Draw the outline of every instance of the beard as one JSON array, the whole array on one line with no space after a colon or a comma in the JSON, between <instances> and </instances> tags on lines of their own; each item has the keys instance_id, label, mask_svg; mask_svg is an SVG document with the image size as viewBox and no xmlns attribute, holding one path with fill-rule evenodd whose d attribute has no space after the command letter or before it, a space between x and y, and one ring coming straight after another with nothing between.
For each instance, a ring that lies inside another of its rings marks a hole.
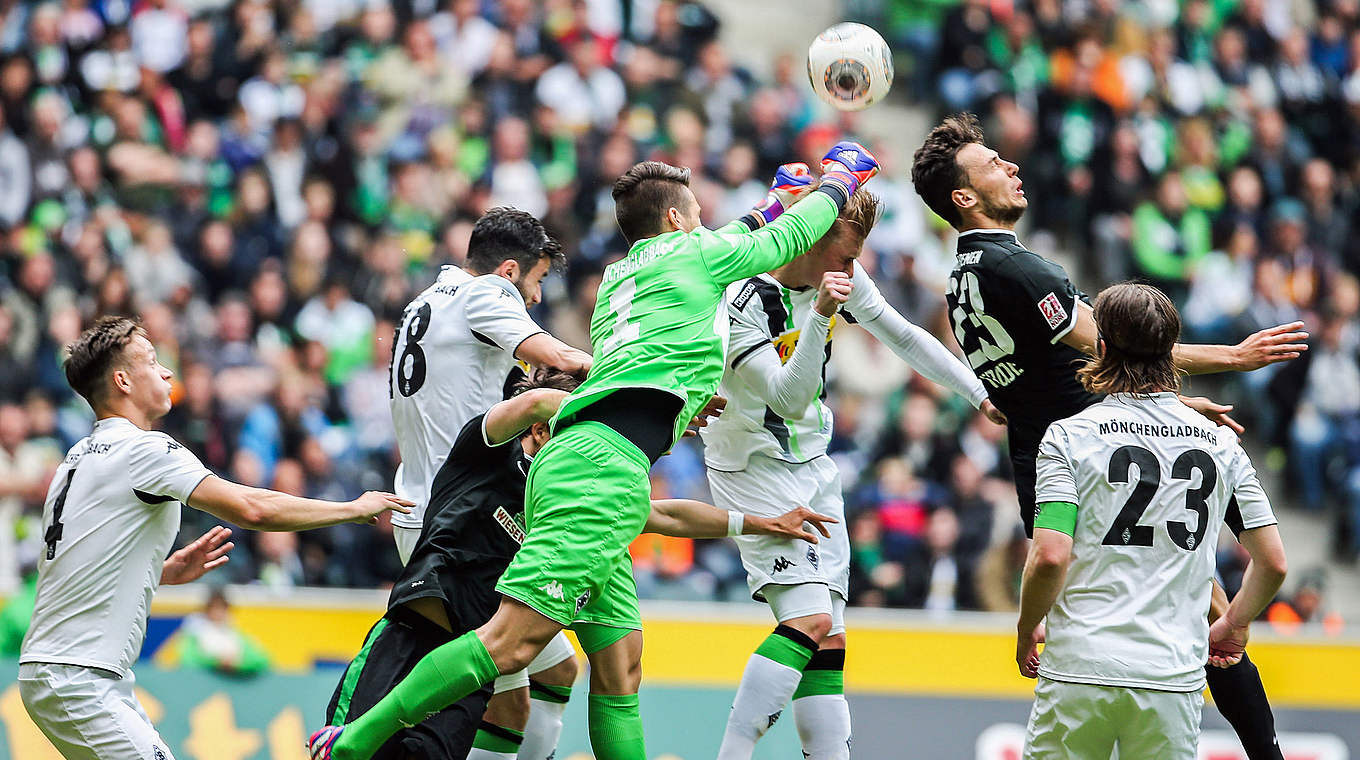
<instances>
[{"instance_id":1,"label":"beard","mask_svg":"<svg viewBox=\"0 0 1360 760\"><path fill-rule=\"evenodd\" d=\"M980 198L981 211L990 219L1003 224L1013 225L1023 216L1028 204L1013 203L1008 205L994 204Z\"/></svg>"}]
</instances>

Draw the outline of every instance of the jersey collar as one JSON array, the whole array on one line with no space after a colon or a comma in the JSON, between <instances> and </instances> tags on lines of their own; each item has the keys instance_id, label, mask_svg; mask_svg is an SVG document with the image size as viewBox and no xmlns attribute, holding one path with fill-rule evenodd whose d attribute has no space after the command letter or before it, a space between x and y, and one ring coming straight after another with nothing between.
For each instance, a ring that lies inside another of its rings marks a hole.
<instances>
[{"instance_id":1,"label":"jersey collar","mask_svg":"<svg viewBox=\"0 0 1360 760\"><path fill-rule=\"evenodd\" d=\"M1178 393L1170 391L1148 394L1120 393L1108 394L1108 399L1122 403L1147 402L1163 406L1167 405L1180 404Z\"/></svg>"},{"instance_id":2,"label":"jersey collar","mask_svg":"<svg viewBox=\"0 0 1360 760\"><path fill-rule=\"evenodd\" d=\"M976 228L961 232L957 235L961 238L968 235L979 234L999 234L1008 235L1018 240L1017 233L1013 230L980 228Z\"/></svg>"}]
</instances>

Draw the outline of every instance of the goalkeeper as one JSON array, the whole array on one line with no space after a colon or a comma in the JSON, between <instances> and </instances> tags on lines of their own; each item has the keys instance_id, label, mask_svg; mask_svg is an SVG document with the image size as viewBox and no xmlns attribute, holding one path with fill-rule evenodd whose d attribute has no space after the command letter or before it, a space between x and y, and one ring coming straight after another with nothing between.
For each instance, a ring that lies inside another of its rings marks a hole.
<instances>
[{"instance_id":1,"label":"goalkeeper","mask_svg":"<svg viewBox=\"0 0 1360 760\"><path fill-rule=\"evenodd\" d=\"M588 706L590 740L597 760L646 760L637 693L640 682L641 621L626 547L640 532L650 512L648 471L713 397L722 375L729 323L722 299L729 284L784 265L813 245L830 227L854 191L878 171L877 160L862 146L842 141L823 158L821 185L786 213L795 176L808 173L805 165L783 166L764 205L717 232L701 227L699 203L688 186L689 170L651 161L635 165L616 182L612 194L621 231L632 245L626 257L605 269L590 327L595 360L589 378L565 400L553 422L553 437L534 460L528 479L525 506L528 537L497 586L504 598L490 622L430 652L391 693L353 723L318 732L310 742L313 759L366 758L402 725L413 725L499 676L523 668L558 630L573 627L592 664L592 692Z\"/></svg>"}]
</instances>

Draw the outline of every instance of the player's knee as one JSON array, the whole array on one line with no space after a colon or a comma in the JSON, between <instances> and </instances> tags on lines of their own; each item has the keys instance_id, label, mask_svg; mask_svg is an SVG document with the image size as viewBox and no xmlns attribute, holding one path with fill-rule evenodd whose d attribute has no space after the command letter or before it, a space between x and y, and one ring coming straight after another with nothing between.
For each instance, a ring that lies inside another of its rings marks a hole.
<instances>
[{"instance_id":1,"label":"player's knee","mask_svg":"<svg viewBox=\"0 0 1360 760\"><path fill-rule=\"evenodd\" d=\"M530 696L528 687L520 687L496 694L489 700L483 719L487 722L500 727L522 731L527 723L530 709Z\"/></svg>"},{"instance_id":2,"label":"player's knee","mask_svg":"<svg viewBox=\"0 0 1360 760\"><path fill-rule=\"evenodd\" d=\"M572 686L579 675L580 668L576 657L572 656L546 669L532 674L533 679L542 683L554 686Z\"/></svg>"},{"instance_id":3,"label":"player's knee","mask_svg":"<svg viewBox=\"0 0 1360 760\"><path fill-rule=\"evenodd\" d=\"M845 650L846 646L846 636L844 632L829 634L822 639L820 643L820 648L824 650L835 649Z\"/></svg>"},{"instance_id":4,"label":"player's knee","mask_svg":"<svg viewBox=\"0 0 1360 760\"><path fill-rule=\"evenodd\" d=\"M830 614L816 614L782 621L781 624L792 628L806 635L820 645L829 634L832 627L832 622Z\"/></svg>"}]
</instances>

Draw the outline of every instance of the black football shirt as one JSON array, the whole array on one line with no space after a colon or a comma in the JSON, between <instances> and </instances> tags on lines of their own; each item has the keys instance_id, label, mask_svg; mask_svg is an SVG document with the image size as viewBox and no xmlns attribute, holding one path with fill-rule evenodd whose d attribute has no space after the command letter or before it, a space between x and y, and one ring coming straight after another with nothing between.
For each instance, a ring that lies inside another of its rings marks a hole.
<instances>
[{"instance_id":1,"label":"black football shirt","mask_svg":"<svg viewBox=\"0 0 1360 760\"><path fill-rule=\"evenodd\" d=\"M950 324L970 366L983 382L993 403L1007 416L1011 458L1015 464L1017 489L1027 530L1032 530L1034 499L1034 465L1038 444L1050 423L1079 412L1102 398L1085 390L1074 374L1087 356L1061 341L1076 324L1078 299L1086 301L1088 297L1071 283L1062 267L1024 248L1010 230L971 230L959 235L955 267L950 276L947 296Z\"/></svg>"},{"instance_id":2,"label":"black football shirt","mask_svg":"<svg viewBox=\"0 0 1360 760\"><path fill-rule=\"evenodd\" d=\"M420 538L402 575L394 586L389 599L389 609L425 596L442 599L455 634L476 628L490 618L501 600L494 586L525 539L524 499L530 459L524 454L519 437L495 447L487 444L484 434L485 413L468 420L434 479Z\"/></svg>"}]
</instances>

